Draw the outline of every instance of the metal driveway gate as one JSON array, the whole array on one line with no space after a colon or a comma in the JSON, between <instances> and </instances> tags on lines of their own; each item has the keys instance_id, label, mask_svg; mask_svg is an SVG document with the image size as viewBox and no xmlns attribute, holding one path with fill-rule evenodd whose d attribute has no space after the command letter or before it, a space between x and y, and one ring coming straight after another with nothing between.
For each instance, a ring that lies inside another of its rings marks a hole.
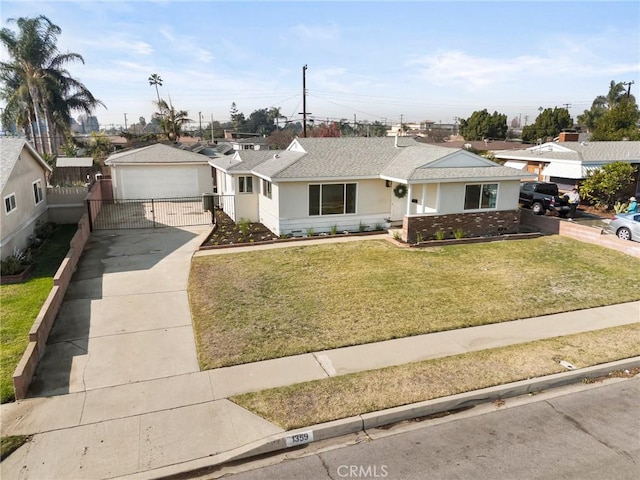
<instances>
[{"instance_id":1,"label":"metal driveway gate","mask_svg":"<svg viewBox=\"0 0 640 480\"><path fill-rule=\"evenodd\" d=\"M180 198L124 200L120 199L110 200L86 200L91 230L132 229L172 227L212 224L212 212L204 210L205 205L202 197L182 197Z\"/></svg>"}]
</instances>

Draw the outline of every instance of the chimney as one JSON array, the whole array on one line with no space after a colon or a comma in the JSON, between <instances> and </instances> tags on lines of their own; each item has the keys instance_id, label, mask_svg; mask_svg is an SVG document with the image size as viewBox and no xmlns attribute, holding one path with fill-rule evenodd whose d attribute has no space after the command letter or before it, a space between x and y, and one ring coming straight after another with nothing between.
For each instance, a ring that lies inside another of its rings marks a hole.
<instances>
[{"instance_id":1,"label":"chimney","mask_svg":"<svg viewBox=\"0 0 640 480\"><path fill-rule=\"evenodd\" d=\"M559 135L559 142L577 142L579 139L579 134L576 132L561 132Z\"/></svg>"}]
</instances>

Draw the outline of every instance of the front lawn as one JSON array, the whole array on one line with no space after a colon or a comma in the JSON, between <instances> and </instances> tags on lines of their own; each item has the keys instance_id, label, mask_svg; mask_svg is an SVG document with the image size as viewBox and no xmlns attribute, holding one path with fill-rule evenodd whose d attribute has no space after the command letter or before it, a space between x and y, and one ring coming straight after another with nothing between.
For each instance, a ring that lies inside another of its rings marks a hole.
<instances>
[{"instance_id":1,"label":"front lawn","mask_svg":"<svg viewBox=\"0 0 640 480\"><path fill-rule=\"evenodd\" d=\"M421 249L400 249L383 240L320 245L197 257L193 259L189 285L189 293L201 368L206 369L352 345L631 301L640 300L640 260L614 251L557 236L546 236L537 239Z\"/></svg>"},{"instance_id":2,"label":"front lawn","mask_svg":"<svg viewBox=\"0 0 640 480\"><path fill-rule=\"evenodd\" d=\"M70 241L77 229L77 225L59 225L53 234L34 257L35 266L29 279L25 283L0 286L1 309L0 336L0 403L6 403L14 400L13 373L28 344L28 334L37 316L53 285L53 277L69 249Z\"/></svg>"}]
</instances>

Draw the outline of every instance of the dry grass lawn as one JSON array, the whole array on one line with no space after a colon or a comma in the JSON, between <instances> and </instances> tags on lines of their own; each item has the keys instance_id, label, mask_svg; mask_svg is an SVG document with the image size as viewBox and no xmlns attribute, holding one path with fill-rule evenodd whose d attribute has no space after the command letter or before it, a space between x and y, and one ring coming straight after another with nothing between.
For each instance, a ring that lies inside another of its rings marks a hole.
<instances>
[{"instance_id":1,"label":"dry grass lawn","mask_svg":"<svg viewBox=\"0 0 640 480\"><path fill-rule=\"evenodd\" d=\"M189 293L201 368L207 369L339 347L618 303L640 299L639 260L614 251L557 236L546 236L537 239L423 249L400 249L383 240L330 244L197 257L193 259L189 283Z\"/></svg>"},{"instance_id":2,"label":"dry grass lawn","mask_svg":"<svg viewBox=\"0 0 640 480\"><path fill-rule=\"evenodd\" d=\"M372 371L368 371L241 395L231 398L235 403L288 430L407 404L428 400L507 383L567 371L557 362L565 360L580 368L640 355L640 323L608 329L437 359Z\"/></svg>"}]
</instances>

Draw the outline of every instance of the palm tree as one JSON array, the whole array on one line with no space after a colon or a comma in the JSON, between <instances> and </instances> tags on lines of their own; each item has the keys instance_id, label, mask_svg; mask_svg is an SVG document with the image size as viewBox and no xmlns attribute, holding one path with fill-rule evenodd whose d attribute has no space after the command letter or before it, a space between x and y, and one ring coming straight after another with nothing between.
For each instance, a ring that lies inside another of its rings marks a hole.
<instances>
[{"instance_id":1,"label":"palm tree","mask_svg":"<svg viewBox=\"0 0 640 480\"><path fill-rule=\"evenodd\" d=\"M593 102L592 108L601 108L610 109L619 104L622 100L626 98L627 94L624 86L622 82L616 83L613 79L610 83L609 91L605 97L601 95L596 97Z\"/></svg>"},{"instance_id":2,"label":"palm tree","mask_svg":"<svg viewBox=\"0 0 640 480\"><path fill-rule=\"evenodd\" d=\"M279 128L279 119L283 119L287 122L287 117L281 114L281 108L279 107L271 107L268 112L268 118L273 122L274 120L276 124L276 128Z\"/></svg>"},{"instance_id":3,"label":"palm tree","mask_svg":"<svg viewBox=\"0 0 640 480\"><path fill-rule=\"evenodd\" d=\"M163 86L161 77L158 74L154 73L148 78L149 84L155 86L156 91L158 100L158 104L160 101L159 93L158 89L158 86Z\"/></svg>"},{"instance_id":4,"label":"palm tree","mask_svg":"<svg viewBox=\"0 0 640 480\"><path fill-rule=\"evenodd\" d=\"M157 105L160 111L158 113L163 130L167 136L168 139L174 142L178 141L182 132L182 127L192 121L188 116L188 112L184 110L176 110L169 100L169 104L163 100L160 100Z\"/></svg>"},{"instance_id":5,"label":"palm tree","mask_svg":"<svg viewBox=\"0 0 640 480\"><path fill-rule=\"evenodd\" d=\"M56 42L61 30L44 15L33 18L9 19L9 22L15 22L18 28L18 33L6 28L0 29L0 41L6 48L10 56L10 62L0 62L0 78L6 82L0 94L7 102L8 108L14 120L20 119L21 126L25 127L24 121L28 118L31 126L28 130L37 149L44 154L55 155L57 148L57 133L66 134L71 110L78 109L88 111L103 103L95 99L84 85L70 76L64 65L70 62L79 61L84 62L83 57L76 53L59 54ZM43 128L46 128L46 144ZM38 138L40 142L38 149Z\"/></svg>"}]
</instances>

